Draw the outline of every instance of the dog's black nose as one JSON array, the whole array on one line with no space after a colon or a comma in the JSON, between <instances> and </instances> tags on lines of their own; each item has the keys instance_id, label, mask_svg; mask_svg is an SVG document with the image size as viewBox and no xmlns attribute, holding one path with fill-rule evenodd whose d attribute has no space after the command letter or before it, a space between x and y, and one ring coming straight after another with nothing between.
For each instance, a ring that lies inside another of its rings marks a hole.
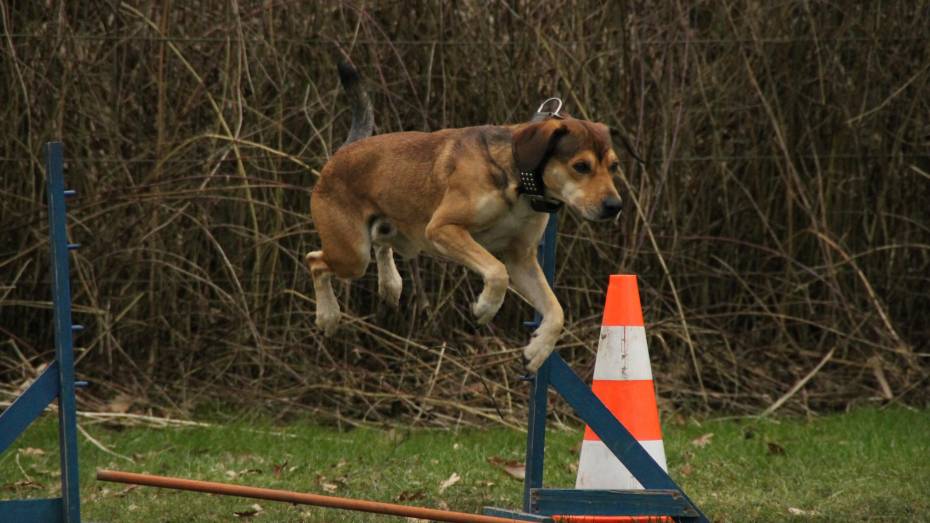
<instances>
[{"instance_id":1,"label":"dog's black nose","mask_svg":"<svg viewBox=\"0 0 930 523\"><path fill-rule=\"evenodd\" d=\"M600 219L610 219L615 217L622 211L622 201L618 198L610 197L603 200Z\"/></svg>"}]
</instances>

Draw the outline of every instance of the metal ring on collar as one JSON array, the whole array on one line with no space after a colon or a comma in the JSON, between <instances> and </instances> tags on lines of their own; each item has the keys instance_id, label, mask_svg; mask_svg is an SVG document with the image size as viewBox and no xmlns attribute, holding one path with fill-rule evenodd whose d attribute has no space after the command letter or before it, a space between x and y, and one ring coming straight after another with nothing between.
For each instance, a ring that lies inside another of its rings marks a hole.
<instances>
[{"instance_id":1,"label":"metal ring on collar","mask_svg":"<svg viewBox=\"0 0 930 523\"><path fill-rule=\"evenodd\" d=\"M558 105L555 110L548 114L552 117L561 118L560 112L563 106L563 103L561 99L557 97L553 97L546 100L541 104L537 110L537 113L542 113L544 107L552 101L556 101Z\"/></svg>"}]
</instances>

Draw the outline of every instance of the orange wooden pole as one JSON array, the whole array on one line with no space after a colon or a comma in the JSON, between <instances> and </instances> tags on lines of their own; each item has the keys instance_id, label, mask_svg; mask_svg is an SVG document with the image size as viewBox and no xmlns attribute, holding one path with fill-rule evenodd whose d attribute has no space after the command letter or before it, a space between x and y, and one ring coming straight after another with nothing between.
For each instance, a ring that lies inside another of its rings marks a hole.
<instances>
[{"instance_id":1,"label":"orange wooden pole","mask_svg":"<svg viewBox=\"0 0 930 523\"><path fill-rule=\"evenodd\" d=\"M349 498L245 486L226 483L203 481L180 478L98 469L97 480L134 484L164 488L261 499L391 515L455 523L522 523L514 519L379 502Z\"/></svg>"}]
</instances>

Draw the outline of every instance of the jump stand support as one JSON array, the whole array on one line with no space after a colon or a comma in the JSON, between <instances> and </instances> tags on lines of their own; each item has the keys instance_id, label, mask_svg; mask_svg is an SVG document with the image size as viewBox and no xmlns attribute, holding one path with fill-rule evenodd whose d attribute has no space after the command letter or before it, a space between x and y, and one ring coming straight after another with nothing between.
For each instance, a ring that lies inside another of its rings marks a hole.
<instances>
[{"instance_id":1,"label":"jump stand support","mask_svg":"<svg viewBox=\"0 0 930 523\"><path fill-rule=\"evenodd\" d=\"M76 422L74 366L72 333L84 327L71 324L71 296L69 272L69 251L78 248L79 244L71 244L67 241L65 196L74 196L74 190L64 190L63 173L63 148L61 142L51 142L45 145L49 228L50 232L55 351L55 359L46 369L0 416L0 453L4 452L42 413L53 400L58 399L60 466L61 476L61 497L48 499L29 499L0 501L0 522L80 523L80 516Z\"/></svg>"},{"instance_id":2,"label":"jump stand support","mask_svg":"<svg viewBox=\"0 0 930 523\"><path fill-rule=\"evenodd\" d=\"M522 511L486 507L483 513L526 521L548 522L557 520L572 521L572 515L579 521L585 516L640 516L647 517L666 516L681 522L708 522L707 518L621 423L617 421L604 404L555 351L531 379L531 385L526 452L523 505ZM550 386L565 399L575 412L598 436L608 448L643 486L645 490L543 489L544 452L548 391ZM557 213L550 216L538 253L539 260L550 286L554 288ZM537 315L529 327L536 328L541 318Z\"/></svg>"}]
</instances>

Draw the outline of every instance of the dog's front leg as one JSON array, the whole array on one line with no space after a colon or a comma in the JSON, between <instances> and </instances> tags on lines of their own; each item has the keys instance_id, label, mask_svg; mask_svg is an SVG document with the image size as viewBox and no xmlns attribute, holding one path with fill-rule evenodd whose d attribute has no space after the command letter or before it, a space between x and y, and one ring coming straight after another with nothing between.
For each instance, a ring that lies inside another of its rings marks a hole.
<instances>
[{"instance_id":1,"label":"dog's front leg","mask_svg":"<svg viewBox=\"0 0 930 523\"><path fill-rule=\"evenodd\" d=\"M475 240L467 230L459 225L431 222L426 229L427 238L441 254L464 265L482 276L484 280L484 287L477 301L473 306L473 311L479 324L484 324L490 321L501 307L508 285L508 276L506 267Z\"/></svg>"},{"instance_id":2,"label":"dog's front leg","mask_svg":"<svg viewBox=\"0 0 930 523\"><path fill-rule=\"evenodd\" d=\"M527 362L527 370L535 373L553 351L556 343L561 334L564 323L564 315L563 310L548 283L535 255L535 248L522 250L504 257L511 279L513 288L543 317L529 344L522 350Z\"/></svg>"}]
</instances>

